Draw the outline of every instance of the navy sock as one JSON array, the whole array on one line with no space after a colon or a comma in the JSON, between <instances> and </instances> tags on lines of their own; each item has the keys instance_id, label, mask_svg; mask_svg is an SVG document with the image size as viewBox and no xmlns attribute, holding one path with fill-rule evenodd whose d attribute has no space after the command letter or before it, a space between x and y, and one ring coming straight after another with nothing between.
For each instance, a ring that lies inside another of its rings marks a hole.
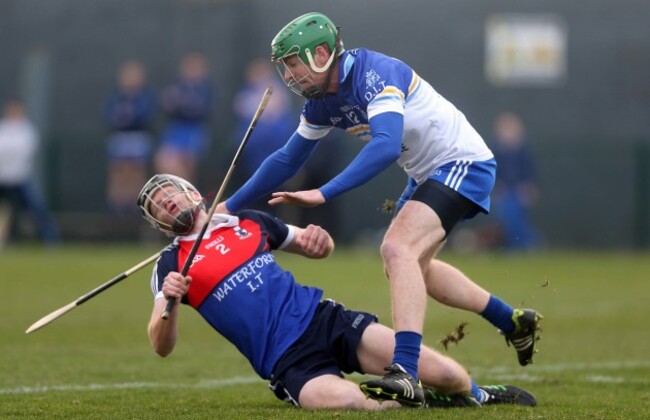
<instances>
[{"instance_id":1,"label":"navy sock","mask_svg":"<svg viewBox=\"0 0 650 420\"><path fill-rule=\"evenodd\" d=\"M400 331L395 334L396 346L393 360L393 364L397 363L401 366L417 381L418 379L418 363L422 336L416 332L408 331Z\"/></svg>"},{"instance_id":2,"label":"navy sock","mask_svg":"<svg viewBox=\"0 0 650 420\"><path fill-rule=\"evenodd\" d=\"M485 309L480 314L481 316L504 333L510 333L515 330L515 325L512 320L513 312L513 308L494 295L491 295L488 303Z\"/></svg>"}]
</instances>

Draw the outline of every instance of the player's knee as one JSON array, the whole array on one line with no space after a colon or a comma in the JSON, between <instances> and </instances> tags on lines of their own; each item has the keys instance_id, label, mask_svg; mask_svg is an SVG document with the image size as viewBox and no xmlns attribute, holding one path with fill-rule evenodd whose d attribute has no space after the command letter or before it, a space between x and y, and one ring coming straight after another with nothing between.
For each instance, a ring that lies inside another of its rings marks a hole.
<instances>
[{"instance_id":1,"label":"player's knee","mask_svg":"<svg viewBox=\"0 0 650 420\"><path fill-rule=\"evenodd\" d=\"M358 393L355 392L354 394L349 393L343 394L338 395L337 402L337 408L342 409L365 409L366 399L360 392Z\"/></svg>"},{"instance_id":2,"label":"player's knee","mask_svg":"<svg viewBox=\"0 0 650 420\"><path fill-rule=\"evenodd\" d=\"M435 375L434 386L438 390L451 393L455 393L463 391L467 391L470 385L470 377L466 370L458 364L450 360L441 363L437 366Z\"/></svg>"},{"instance_id":3,"label":"player's knee","mask_svg":"<svg viewBox=\"0 0 650 420\"><path fill-rule=\"evenodd\" d=\"M310 393L301 393L300 398L300 407L307 409L360 409L364 408L365 397L360 392L353 392L345 387L332 387L324 392Z\"/></svg>"},{"instance_id":4,"label":"player's knee","mask_svg":"<svg viewBox=\"0 0 650 420\"><path fill-rule=\"evenodd\" d=\"M380 248L380 252L386 268L390 267L394 264L400 261L403 261L407 258L412 258L411 250L406 246L405 242L394 239L395 238L386 237L382 243Z\"/></svg>"}]
</instances>

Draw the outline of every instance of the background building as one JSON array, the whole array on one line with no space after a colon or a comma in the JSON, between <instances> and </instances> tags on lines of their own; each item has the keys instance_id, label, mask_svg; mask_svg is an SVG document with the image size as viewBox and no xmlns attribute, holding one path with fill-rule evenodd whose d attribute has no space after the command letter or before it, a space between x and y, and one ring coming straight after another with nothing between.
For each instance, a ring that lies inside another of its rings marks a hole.
<instances>
[{"instance_id":1,"label":"background building","mask_svg":"<svg viewBox=\"0 0 650 420\"><path fill-rule=\"evenodd\" d=\"M113 82L115 69L123 60L136 57L147 66L152 87L160 88L173 78L178 59L189 50L205 53L218 92L211 121L214 135L198 184L205 189L217 189L232 158L227 152L233 123L231 100L243 82L245 64L256 56L268 55L270 40L285 23L303 12L321 10L341 27L346 46L376 49L406 61L448 99L455 103L482 134L488 137L494 117L504 109L517 111L527 123L530 143L537 161L542 196L533 217L551 247L625 248L650 245L650 24L650 3L636 0L575 2L522 0L517 2L498 0L473 1L387 0L335 1L243 0L116 0L72 1L4 0L0 5L0 50L3 54L0 70L0 98L20 96L40 129L44 145L40 178L65 237L103 236L90 222L100 220L104 206L106 170L102 104ZM380 210L385 199L396 199L406 180L397 166L361 188L339 197L343 238L350 241L379 230L389 222L389 216ZM353 139L336 139L344 143L341 156L331 164L344 165L361 144ZM296 124L300 107L296 100Z\"/></svg>"}]
</instances>

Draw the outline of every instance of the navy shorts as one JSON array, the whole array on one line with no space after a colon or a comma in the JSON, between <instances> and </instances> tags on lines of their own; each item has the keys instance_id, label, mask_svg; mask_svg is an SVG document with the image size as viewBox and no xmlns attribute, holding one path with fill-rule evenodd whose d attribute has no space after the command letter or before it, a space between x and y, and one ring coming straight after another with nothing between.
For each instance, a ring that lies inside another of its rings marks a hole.
<instances>
[{"instance_id":1,"label":"navy shorts","mask_svg":"<svg viewBox=\"0 0 650 420\"><path fill-rule=\"evenodd\" d=\"M302 388L309 380L323 375L330 374L343 377L342 372L347 373L357 372L362 373L357 356L357 349L364 331L369 324L377 321L377 316L368 313L348 310L342 305L330 300L325 300L319 304L312 320L307 329L302 335L284 354L275 365L271 377L270 387L277 397L286 402L299 406L298 402L299 394Z\"/></svg>"}]
</instances>

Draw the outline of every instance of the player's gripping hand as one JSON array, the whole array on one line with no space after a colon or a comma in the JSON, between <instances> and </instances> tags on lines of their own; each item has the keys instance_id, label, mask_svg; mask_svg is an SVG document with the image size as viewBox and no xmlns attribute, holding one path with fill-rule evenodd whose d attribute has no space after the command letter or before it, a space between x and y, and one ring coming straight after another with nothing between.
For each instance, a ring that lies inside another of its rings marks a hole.
<instances>
[{"instance_id":1,"label":"player's gripping hand","mask_svg":"<svg viewBox=\"0 0 650 420\"><path fill-rule=\"evenodd\" d=\"M187 293L190 284L192 280L190 276L183 276L177 272L169 272L164 281L162 288L163 293L165 297L170 298L179 299Z\"/></svg>"},{"instance_id":2,"label":"player's gripping hand","mask_svg":"<svg viewBox=\"0 0 650 420\"><path fill-rule=\"evenodd\" d=\"M319 226L310 224L305 228L300 231L295 240L296 245L300 248L302 254L310 258L324 258L330 255L334 249L334 241L326 230Z\"/></svg>"}]
</instances>

